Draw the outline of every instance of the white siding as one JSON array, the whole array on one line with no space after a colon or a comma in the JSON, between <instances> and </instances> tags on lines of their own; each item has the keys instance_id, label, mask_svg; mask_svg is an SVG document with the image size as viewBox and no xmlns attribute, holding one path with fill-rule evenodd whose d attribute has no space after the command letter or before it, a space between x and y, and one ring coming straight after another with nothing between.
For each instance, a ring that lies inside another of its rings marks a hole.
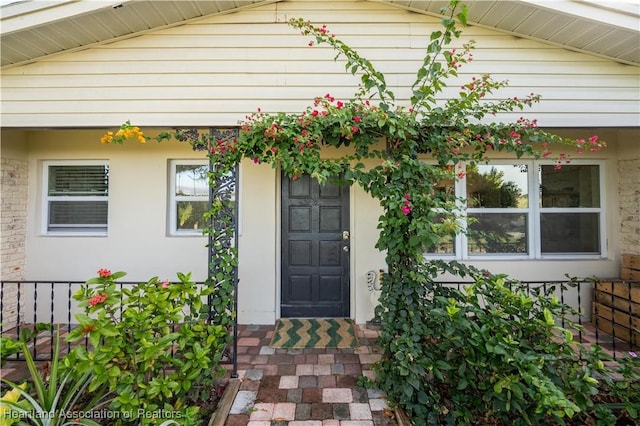
<instances>
[{"instance_id":1,"label":"white siding","mask_svg":"<svg viewBox=\"0 0 640 426\"><path fill-rule=\"evenodd\" d=\"M148 33L141 36L72 53L57 55L29 65L2 70L2 127L70 127L116 126L128 119L143 126L189 126L232 125L259 107L264 111L300 111L310 104L314 97L328 92L340 99L352 95L359 80L345 72L343 62L333 62L335 53L328 47L307 47L309 39L285 24L290 17L300 17L324 25L382 70L398 98L405 101L431 31L440 28L438 19L375 2L357 1L286 1L227 15L210 17L177 27ZM498 80L510 80L510 87L500 92L501 97L524 96L534 92L542 95L544 101L526 113L544 126L639 126L640 72L638 68L477 27L464 29L464 40L475 39L477 47L473 62L461 70L460 81L453 81L444 96L454 96L461 81L467 81L474 75L490 73ZM511 119L524 114L519 112L501 119ZM460 47L462 42L457 40L454 47Z\"/></svg>"}]
</instances>

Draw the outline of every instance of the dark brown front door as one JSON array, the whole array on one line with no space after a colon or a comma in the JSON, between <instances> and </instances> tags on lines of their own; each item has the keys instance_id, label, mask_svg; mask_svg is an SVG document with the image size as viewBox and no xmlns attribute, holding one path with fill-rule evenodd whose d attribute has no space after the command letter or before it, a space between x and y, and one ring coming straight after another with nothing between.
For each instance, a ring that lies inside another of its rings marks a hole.
<instances>
[{"instance_id":1,"label":"dark brown front door","mask_svg":"<svg viewBox=\"0 0 640 426\"><path fill-rule=\"evenodd\" d=\"M329 183L322 186L309 176L305 175L295 180L282 176L282 248L281 317L349 317L349 187L345 185L336 185Z\"/></svg>"}]
</instances>

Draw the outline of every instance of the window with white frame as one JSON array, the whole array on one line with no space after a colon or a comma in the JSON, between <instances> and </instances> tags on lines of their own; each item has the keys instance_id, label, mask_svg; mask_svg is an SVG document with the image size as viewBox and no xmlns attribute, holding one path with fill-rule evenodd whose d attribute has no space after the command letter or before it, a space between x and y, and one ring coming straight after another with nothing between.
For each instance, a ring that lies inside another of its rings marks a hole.
<instances>
[{"instance_id":1,"label":"window with white frame","mask_svg":"<svg viewBox=\"0 0 640 426\"><path fill-rule=\"evenodd\" d=\"M601 186L601 171L599 165L575 165L571 164L557 169L552 165L539 165L537 174L540 191L539 205L541 250L542 255L567 254L600 254L603 239L602 232L602 222L603 216Z\"/></svg>"},{"instance_id":2,"label":"window with white frame","mask_svg":"<svg viewBox=\"0 0 640 426\"><path fill-rule=\"evenodd\" d=\"M108 162L103 161L45 161L43 173L44 181L44 216L43 230L45 234L93 234L102 235L106 234L108 226L109 170Z\"/></svg>"},{"instance_id":3,"label":"window with white frame","mask_svg":"<svg viewBox=\"0 0 640 426\"><path fill-rule=\"evenodd\" d=\"M170 164L169 207L169 230L171 235L202 235L202 231L207 225L204 215L209 209L209 186L208 181L209 163L205 160L172 160Z\"/></svg>"},{"instance_id":4,"label":"window with white frame","mask_svg":"<svg viewBox=\"0 0 640 426\"><path fill-rule=\"evenodd\" d=\"M558 169L554 163L543 161L494 162L487 165L468 166L464 177L449 186L454 188L457 196L465 200L466 204L463 209L467 232L454 238L446 237L440 247L427 249L427 256L441 255L463 259L504 257L533 258L605 256L606 252L605 222L603 196L603 166L601 162L575 161Z\"/></svg>"},{"instance_id":5,"label":"window with white frame","mask_svg":"<svg viewBox=\"0 0 640 426\"><path fill-rule=\"evenodd\" d=\"M470 256L490 254L517 255L525 255L529 253L529 189L529 166L525 164L511 164L507 165L479 165L467 167L465 179L468 224L466 252Z\"/></svg>"}]
</instances>

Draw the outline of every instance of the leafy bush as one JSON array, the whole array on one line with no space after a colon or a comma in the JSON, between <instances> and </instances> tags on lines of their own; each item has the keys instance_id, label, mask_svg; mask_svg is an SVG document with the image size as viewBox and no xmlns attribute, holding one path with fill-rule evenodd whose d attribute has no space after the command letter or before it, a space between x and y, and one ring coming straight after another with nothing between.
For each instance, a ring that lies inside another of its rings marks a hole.
<instances>
[{"instance_id":1,"label":"leafy bush","mask_svg":"<svg viewBox=\"0 0 640 426\"><path fill-rule=\"evenodd\" d=\"M463 276L472 271L459 263L432 262L426 265L419 298L407 292L403 297L395 297L403 306L395 306L396 311L405 313L406 319L387 322L388 315L382 315L382 341L384 356L378 367L379 385L388 392L391 402L406 409L415 424L486 424L509 425L564 424L626 424L615 422L637 417L640 372L637 359L631 356L626 358L616 381L611 378L613 371L605 367L600 351L589 352L574 341L572 331L558 326L559 321L571 310L554 296L552 287L536 292L509 281L505 277L476 271L472 275L475 282L462 289L434 284L433 279L444 270ZM626 410L615 414L614 409Z\"/></svg>"},{"instance_id":2,"label":"leafy bush","mask_svg":"<svg viewBox=\"0 0 640 426\"><path fill-rule=\"evenodd\" d=\"M7 336L0 336L0 366L4 366L8 360L8 357L22 351L22 343L26 343L30 341L35 340L40 332L51 330L52 326L48 323L37 323L33 325L33 329L25 326L20 329L20 333L17 339Z\"/></svg>"},{"instance_id":3,"label":"leafy bush","mask_svg":"<svg viewBox=\"0 0 640 426\"><path fill-rule=\"evenodd\" d=\"M171 283L154 278L129 288L118 288L116 280L125 276L124 272L111 273L107 270L99 270L99 277L90 279L74 297L85 309L85 313L75 315L81 325L69 334L68 340L73 341L88 337L92 350L79 346L65 359L66 366L81 374L87 371L93 371L94 379L89 388L90 391L105 386L116 395L110 407L123 413L116 423L120 424L130 421L136 424L157 424L166 416L183 424L199 424L201 415L199 407L208 405L211 400L217 398L216 383L224 371L219 364L231 338L226 327L209 322L206 298L213 295L215 289L210 286L201 286L191 281L190 275L178 274L179 282Z\"/></svg>"}]
</instances>

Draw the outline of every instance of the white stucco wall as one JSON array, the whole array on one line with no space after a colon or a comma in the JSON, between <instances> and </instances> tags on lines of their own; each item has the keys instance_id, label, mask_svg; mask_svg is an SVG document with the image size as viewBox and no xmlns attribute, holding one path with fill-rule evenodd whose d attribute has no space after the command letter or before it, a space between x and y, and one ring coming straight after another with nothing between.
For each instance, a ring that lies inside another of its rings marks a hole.
<instances>
[{"instance_id":1,"label":"white stucco wall","mask_svg":"<svg viewBox=\"0 0 640 426\"><path fill-rule=\"evenodd\" d=\"M206 278L207 263L206 239L202 237L170 237L167 232L168 162L172 159L201 159L202 153L192 151L188 145L175 142L138 144L132 141L123 145L102 145L98 142L103 132L84 130L62 130L58 131L32 131L28 133L29 171L30 188L28 202L29 215L27 225L25 280L84 280L95 275L99 268L128 271L127 280L145 280L153 276L172 279L176 272L192 272L196 281ZM257 165L249 160L242 163L240 175L240 209L241 219L239 285L239 322L244 323L271 323L279 317L280 283L280 194L279 173L268 165ZM110 163L109 231L106 237L79 237L42 235L41 228L42 160L62 160L83 159L103 159ZM618 275L618 255L621 249L617 189L618 183L618 163L627 152L620 138L625 138L627 144L637 133L598 129L560 132L569 135L598 134L610 143L610 148L590 156L604 161L606 187L614 190L606 193L607 237L607 256L601 259L529 260L477 260L469 263L524 280L563 280L565 275L613 277ZM350 256L351 314L360 324L372 319L373 311L366 281L366 272L385 268L384 255L374 248L378 235L377 220L382 212L377 202L357 187L352 187L350 202L352 248ZM588 303L588 292L583 292L583 304Z\"/></svg>"},{"instance_id":2,"label":"white stucco wall","mask_svg":"<svg viewBox=\"0 0 640 426\"><path fill-rule=\"evenodd\" d=\"M193 272L195 280L204 280L207 269L206 237L170 237L167 230L168 164L169 159L202 159L202 154L193 152L189 145L175 142L159 144L100 145L101 131L67 131L53 132L39 131L30 133L29 144L29 181L32 189L29 194L29 215L27 225L27 258L25 279L32 280L50 279L83 280L95 275L99 268L128 271L127 280L145 280L156 275L162 278L174 279L176 272ZM42 235L42 173L44 160L108 160L110 169L109 215L108 236L104 237L62 236Z\"/></svg>"}]
</instances>

